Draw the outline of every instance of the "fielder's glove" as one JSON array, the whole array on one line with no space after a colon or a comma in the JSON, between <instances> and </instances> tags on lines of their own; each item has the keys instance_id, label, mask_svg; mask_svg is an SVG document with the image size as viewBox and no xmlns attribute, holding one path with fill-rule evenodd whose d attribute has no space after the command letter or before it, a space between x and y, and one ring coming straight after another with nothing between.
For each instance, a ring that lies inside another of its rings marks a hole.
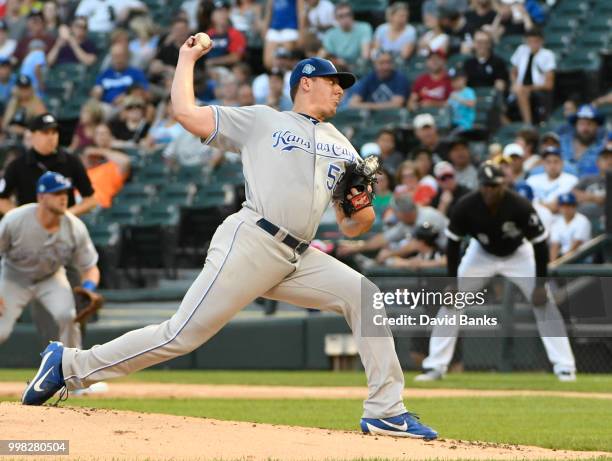
<instances>
[{"instance_id":1,"label":"fielder's glove","mask_svg":"<svg viewBox=\"0 0 612 461\"><path fill-rule=\"evenodd\" d=\"M376 177L376 173L380 172L381 166L377 156L372 155L365 158L362 162L349 164L345 173L334 189L333 196L333 200L341 205L345 215L350 217L352 214L366 207L372 206L372 200L374 196L372 189L373 185L377 182ZM350 189L355 189L359 192L349 200L346 195L352 194Z\"/></svg>"},{"instance_id":2,"label":"fielder's glove","mask_svg":"<svg viewBox=\"0 0 612 461\"><path fill-rule=\"evenodd\" d=\"M105 299L99 294L86 288L78 286L73 289L77 314L75 318L75 323L85 323L87 319L102 307Z\"/></svg>"}]
</instances>

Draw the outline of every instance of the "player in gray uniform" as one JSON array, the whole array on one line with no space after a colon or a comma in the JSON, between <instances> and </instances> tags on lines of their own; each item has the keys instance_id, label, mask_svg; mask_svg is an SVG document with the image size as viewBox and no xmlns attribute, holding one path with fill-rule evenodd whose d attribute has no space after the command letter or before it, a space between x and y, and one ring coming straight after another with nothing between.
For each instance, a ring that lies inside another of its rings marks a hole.
<instances>
[{"instance_id":1,"label":"player in gray uniform","mask_svg":"<svg viewBox=\"0 0 612 461\"><path fill-rule=\"evenodd\" d=\"M84 286L94 288L99 283L98 256L83 222L67 210L68 204L68 194L72 188L70 180L56 172L45 172L37 182L37 203L23 205L8 212L0 222L0 254L2 258L2 271L0 277L0 345L10 336L14 325L26 305L34 299L38 300L51 315L59 327L59 339L71 347L81 347L80 325L74 322L76 311L72 289L66 277L65 266L70 263L79 269Z\"/></svg>"},{"instance_id":2,"label":"player in gray uniform","mask_svg":"<svg viewBox=\"0 0 612 461\"><path fill-rule=\"evenodd\" d=\"M211 242L203 269L186 294L178 310L168 321L130 332L108 343L84 351L52 343L44 352L41 367L22 397L23 404L40 405L61 388L77 389L99 381L122 376L190 352L207 341L244 307L259 296L344 315L352 329L368 379L369 395L365 402L361 426L363 431L398 436L434 439L438 434L407 412L402 400L403 376L390 332L386 327L375 336L362 333L362 296L369 300L378 289L360 274L332 257L309 246L322 216L329 204L335 187L348 165L362 160L349 142L333 125L322 121L333 116L346 88L356 82L353 74L339 73L329 61L317 58L304 59L295 66L290 80L294 102L293 111L279 112L267 106L229 107L196 107L193 86L193 72L196 61L208 51L190 37L181 48L172 89L172 99L177 119L188 130L209 144L241 153L246 183L246 201L240 211L226 219L217 230ZM369 230L375 219L373 208L368 206L348 217L336 203L337 222L344 235L353 237Z\"/></svg>"}]
</instances>

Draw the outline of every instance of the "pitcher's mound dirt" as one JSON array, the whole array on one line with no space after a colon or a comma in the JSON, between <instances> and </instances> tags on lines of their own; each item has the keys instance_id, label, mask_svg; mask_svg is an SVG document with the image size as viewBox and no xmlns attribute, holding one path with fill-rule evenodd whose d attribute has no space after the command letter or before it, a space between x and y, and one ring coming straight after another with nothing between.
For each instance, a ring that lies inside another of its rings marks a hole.
<instances>
[{"instance_id":1,"label":"pitcher's mound dirt","mask_svg":"<svg viewBox=\"0 0 612 461\"><path fill-rule=\"evenodd\" d=\"M414 459L565 459L588 458L604 455L606 453L558 451L532 447L446 440L430 442L417 440L367 436L354 432L248 423L155 414L143 414L132 412L65 407L28 407L15 403L0 403L1 438L6 440L41 439L70 440L70 458L87 459L221 459L262 460L271 459L294 460L309 460L371 458Z\"/></svg>"}]
</instances>

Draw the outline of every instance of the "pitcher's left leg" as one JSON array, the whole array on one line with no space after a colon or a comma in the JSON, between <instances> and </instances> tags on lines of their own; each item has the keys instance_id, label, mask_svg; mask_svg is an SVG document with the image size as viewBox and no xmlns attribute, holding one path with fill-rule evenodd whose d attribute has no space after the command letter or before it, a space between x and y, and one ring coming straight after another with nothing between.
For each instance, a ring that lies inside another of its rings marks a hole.
<instances>
[{"instance_id":1,"label":"pitcher's left leg","mask_svg":"<svg viewBox=\"0 0 612 461\"><path fill-rule=\"evenodd\" d=\"M372 309L372 301L375 294L380 292L375 285L360 274L334 258L311 247L299 260L295 271L281 283L266 293L264 297L280 300L304 307L309 307L338 313L344 316L352 331L367 376L369 392L368 398L364 402L364 410L361 426L362 432L401 437L412 437L430 440L437 438L437 432L419 422L418 418L407 412L402 399L404 384L403 373L397 356L391 330L386 326L380 326L373 322L373 315L378 314L386 318L384 310L376 311Z\"/></svg>"}]
</instances>

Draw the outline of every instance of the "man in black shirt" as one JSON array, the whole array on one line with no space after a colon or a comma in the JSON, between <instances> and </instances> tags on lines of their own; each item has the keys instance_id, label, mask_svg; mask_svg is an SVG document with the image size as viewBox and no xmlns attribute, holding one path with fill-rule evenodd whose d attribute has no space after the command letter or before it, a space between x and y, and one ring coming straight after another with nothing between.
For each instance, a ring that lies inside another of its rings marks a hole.
<instances>
[{"instance_id":1,"label":"man in black shirt","mask_svg":"<svg viewBox=\"0 0 612 461\"><path fill-rule=\"evenodd\" d=\"M73 194L69 195L69 211L76 215L85 214L97 205L93 189L84 167L80 159L67 152L59 146L58 122L53 115L47 113L34 118L30 124L29 128L31 132L31 149L18 157L7 166L4 173L4 178L0 179L0 213L4 214L16 206L37 202L36 189L36 184L41 175L47 171L55 171L68 178L80 194L82 199L77 205ZM16 204L10 199L14 194L16 198Z\"/></svg>"},{"instance_id":2,"label":"man in black shirt","mask_svg":"<svg viewBox=\"0 0 612 461\"><path fill-rule=\"evenodd\" d=\"M483 26L492 24L497 14L492 5L492 0L477 0L473 2L473 8L466 11L465 15L466 23L466 28L473 37L475 32L483 27Z\"/></svg>"},{"instance_id":3,"label":"man in black shirt","mask_svg":"<svg viewBox=\"0 0 612 461\"><path fill-rule=\"evenodd\" d=\"M525 297L533 303L535 316L543 343L556 375L562 381L575 381L575 362L561 315L553 300L549 298L542 278L547 276L548 251L546 231L530 202L504 186L504 175L497 165L486 162L479 169L479 190L467 194L458 202L450 216L450 222L446 232L448 238L447 251L448 277L458 277L458 291L462 293L480 291L491 277L498 274L510 278L519 288ZM423 362L424 373L416 377L415 381L430 381L442 378L452 358L460 326L441 322L433 328L429 348L429 355ZM458 317L457 310L442 306L436 319L444 320ZM464 236L472 237L462 260L460 257L460 244ZM554 328L555 334L545 333Z\"/></svg>"},{"instance_id":4,"label":"man in black shirt","mask_svg":"<svg viewBox=\"0 0 612 461\"><path fill-rule=\"evenodd\" d=\"M480 30L474 33L474 56L468 59L464 63L464 69L468 78L468 86L473 88L486 87L495 87L498 91L502 92L506 90L509 77L507 66L504 60L492 53L492 40L490 34L484 31Z\"/></svg>"}]
</instances>

